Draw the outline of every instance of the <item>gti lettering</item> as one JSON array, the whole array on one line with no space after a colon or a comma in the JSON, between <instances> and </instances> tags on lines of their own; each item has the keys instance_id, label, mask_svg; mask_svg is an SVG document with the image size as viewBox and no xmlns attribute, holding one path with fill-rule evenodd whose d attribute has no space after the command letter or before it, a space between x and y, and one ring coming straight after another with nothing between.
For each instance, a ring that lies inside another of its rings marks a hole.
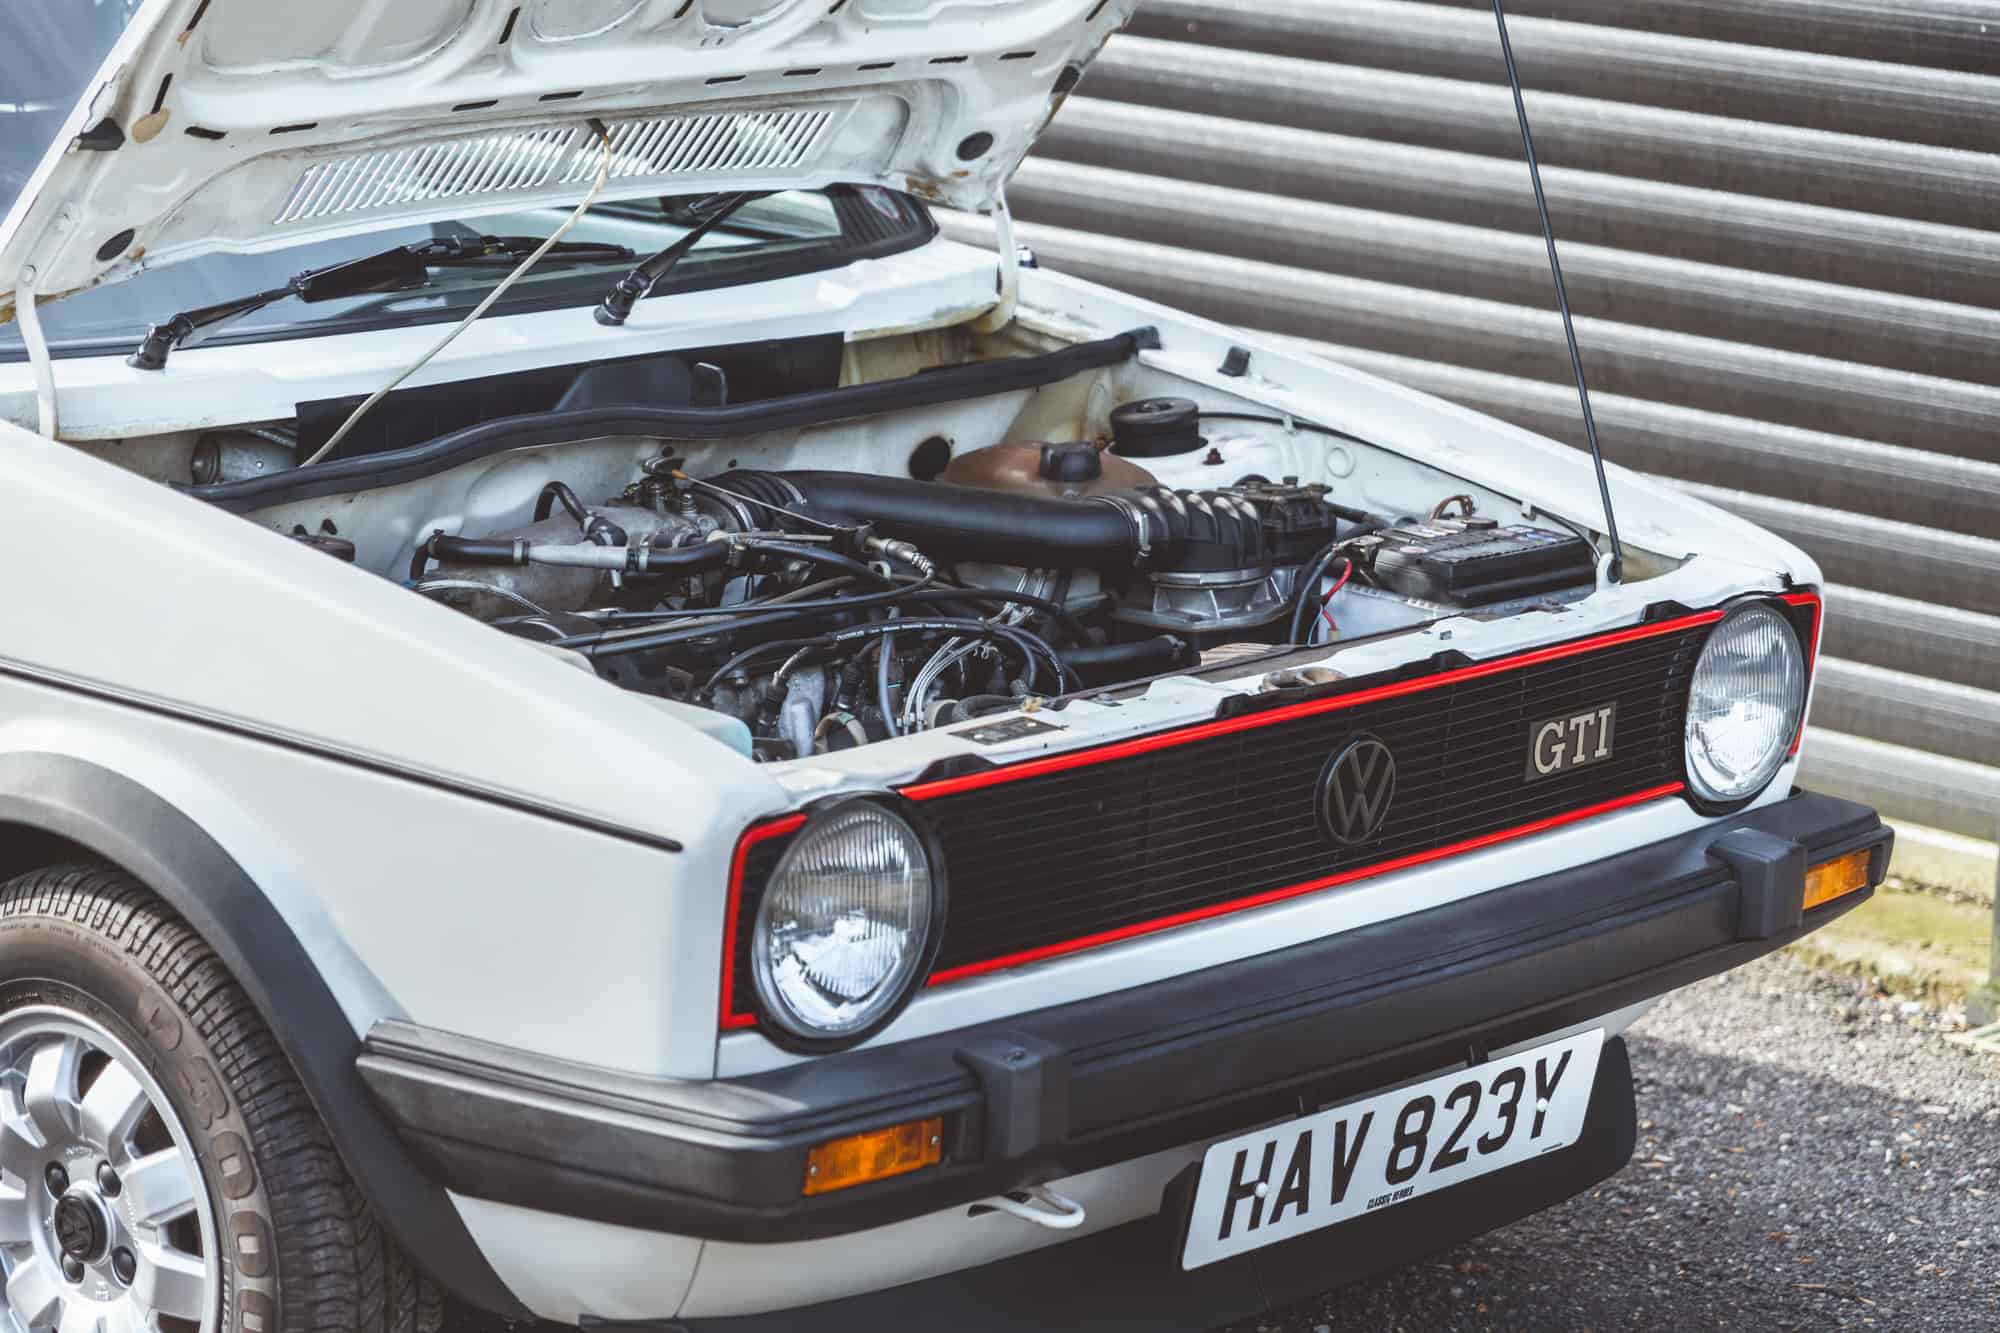
<instances>
[{"instance_id":1,"label":"gti lettering","mask_svg":"<svg viewBox=\"0 0 2000 1333\"><path fill-rule=\"evenodd\" d=\"M1559 720L1546 723L1538 731L1534 746L1534 760L1537 771L1542 774L1554 773L1562 767L1568 752L1564 738L1565 724Z\"/></svg>"},{"instance_id":2,"label":"gti lettering","mask_svg":"<svg viewBox=\"0 0 2000 1333\"><path fill-rule=\"evenodd\" d=\"M1571 767L1608 758L1611 754L1613 707L1604 707L1593 712L1547 722L1537 730L1532 749L1532 757L1537 773L1544 775L1555 773L1567 766Z\"/></svg>"}]
</instances>

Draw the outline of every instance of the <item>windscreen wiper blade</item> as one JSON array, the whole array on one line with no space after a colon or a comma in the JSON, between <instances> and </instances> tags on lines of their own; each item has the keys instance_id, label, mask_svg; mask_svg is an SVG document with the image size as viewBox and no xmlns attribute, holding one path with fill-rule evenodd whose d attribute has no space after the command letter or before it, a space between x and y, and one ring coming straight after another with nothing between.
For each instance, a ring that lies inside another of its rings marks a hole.
<instances>
[{"instance_id":1,"label":"windscreen wiper blade","mask_svg":"<svg viewBox=\"0 0 2000 1333\"><path fill-rule=\"evenodd\" d=\"M637 265L609 290L594 315L599 324L616 327L625 323L637 301L645 296L707 235L741 208L779 191L764 190L709 195L683 207L682 215L699 218L682 237Z\"/></svg>"},{"instance_id":2,"label":"windscreen wiper blade","mask_svg":"<svg viewBox=\"0 0 2000 1333\"><path fill-rule=\"evenodd\" d=\"M172 349L196 343L214 328L291 296L308 303L417 289L428 284L430 269L498 264L522 258L541 245L544 237L479 235L442 237L388 249L379 253L303 271L285 285L177 314L152 326L127 362L139 370L162 370ZM563 242L551 248L549 254L584 261L624 262L636 254L627 246L591 242Z\"/></svg>"}]
</instances>

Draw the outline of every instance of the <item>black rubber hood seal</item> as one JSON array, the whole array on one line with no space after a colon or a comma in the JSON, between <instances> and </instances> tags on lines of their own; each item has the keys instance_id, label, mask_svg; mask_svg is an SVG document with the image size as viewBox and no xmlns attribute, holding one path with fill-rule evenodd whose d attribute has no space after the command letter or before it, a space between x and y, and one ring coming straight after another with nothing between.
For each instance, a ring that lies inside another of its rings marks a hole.
<instances>
[{"instance_id":1,"label":"black rubber hood seal","mask_svg":"<svg viewBox=\"0 0 2000 1333\"><path fill-rule=\"evenodd\" d=\"M414 446L239 481L180 487L185 493L236 514L279 504L384 487L421 479L491 455L515 449L614 435L638 435L683 440L715 440L807 426L1049 385L1081 372L1125 363L1140 350L1160 346L1157 329L1146 327L1036 356L964 364L879 383L841 387L722 407L612 407L582 411L533 413L481 423Z\"/></svg>"}]
</instances>

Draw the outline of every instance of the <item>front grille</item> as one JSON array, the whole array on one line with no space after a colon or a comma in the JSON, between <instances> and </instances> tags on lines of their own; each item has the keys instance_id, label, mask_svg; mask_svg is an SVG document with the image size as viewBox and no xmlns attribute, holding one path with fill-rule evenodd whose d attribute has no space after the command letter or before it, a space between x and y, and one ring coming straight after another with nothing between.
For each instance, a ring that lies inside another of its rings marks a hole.
<instances>
[{"instance_id":1,"label":"front grille","mask_svg":"<svg viewBox=\"0 0 2000 1333\"><path fill-rule=\"evenodd\" d=\"M1686 690L1705 627L1691 629L1550 662L1037 778L943 797L925 804L942 841L951 892L948 925L936 969L940 973L1191 912L1427 852L1681 781ZM1328 758L1362 732L1382 740L1396 760L1397 787L1379 837L1354 847L1337 846L1321 831L1316 793ZM1530 783L1524 779L1532 725L1611 704L1617 708L1611 759Z\"/></svg>"},{"instance_id":2,"label":"front grille","mask_svg":"<svg viewBox=\"0 0 2000 1333\"><path fill-rule=\"evenodd\" d=\"M1164 737L908 788L941 842L949 887L947 923L931 984L1405 867L1683 788L1684 722L1690 677L1715 615L1709 613L1393 685L1357 680L1345 694ZM1372 841L1339 846L1320 827L1320 776L1330 757L1364 732L1382 741L1396 758L1397 786L1388 815ZM1531 730L1540 723L1608 707L1616 706L1613 754L1599 763L1527 781ZM744 858L731 1009L738 1018L753 1013L747 951L759 893L792 834L755 842Z\"/></svg>"}]
</instances>

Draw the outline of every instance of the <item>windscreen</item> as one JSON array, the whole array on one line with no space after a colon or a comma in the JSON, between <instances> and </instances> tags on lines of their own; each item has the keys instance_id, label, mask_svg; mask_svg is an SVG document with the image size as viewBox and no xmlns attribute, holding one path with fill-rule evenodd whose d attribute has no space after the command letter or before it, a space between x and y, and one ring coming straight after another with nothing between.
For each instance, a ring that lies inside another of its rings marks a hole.
<instances>
[{"instance_id":1,"label":"windscreen","mask_svg":"<svg viewBox=\"0 0 2000 1333\"><path fill-rule=\"evenodd\" d=\"M5 9L5 41L0 43L0 218L10 210L64 121L139 4L139 0L19 0Z\"/></svg>"}]
</instances>

